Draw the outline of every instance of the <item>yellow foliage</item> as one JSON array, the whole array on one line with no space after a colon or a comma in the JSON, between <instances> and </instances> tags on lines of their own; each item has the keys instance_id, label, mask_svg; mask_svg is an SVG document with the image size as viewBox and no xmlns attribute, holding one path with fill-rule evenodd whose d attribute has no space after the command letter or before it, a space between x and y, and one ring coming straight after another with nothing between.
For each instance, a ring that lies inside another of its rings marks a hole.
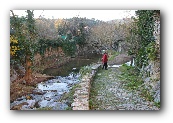
<instances>
[{"instance_id":1,"label":"yellow foliage","mask_svg":"<svg viewBox=\"0 0 173 123\"><path fill-rule=\"evenodd\" d=\"M19 50L20 50L18 46L11 46L10 49L10 53L13 57L14 56L18 49Z\"/></svg>"},{"instance_id":2,"label":"yellow foliage","mask_svg":"<svg viewBox=\"0 0 173 123\"><path fill-rule=\"evenodd\" d=\"M15 46L14 45L10 46L10 54L13 56L16 54L17 50L21 50L19 48L19 46ZM18 40L13 36L10 36L10 43L18 44Z\"/></svg>"},{"instance_id":3,"label":"yellow foliage","mask_svg":"<svg viewBox=\"0 0 173 123\"><path fill-rule=\"evenodd\" d=\"M59 20L56 20L54 24L56 29L62 24L63 24L63 20L61 19L57 19Z\"/></svg>"},{"instance_id":4,"label":"yellow foliage","mask_svg":"<svg viewBox=\"0 0 173 123\"><path fill-rule=\"evenodd\" d=\"M14 36L10 36L10 43L18 43L18 41L17 38L16 40Z\"/></svg>"}]
</instances>

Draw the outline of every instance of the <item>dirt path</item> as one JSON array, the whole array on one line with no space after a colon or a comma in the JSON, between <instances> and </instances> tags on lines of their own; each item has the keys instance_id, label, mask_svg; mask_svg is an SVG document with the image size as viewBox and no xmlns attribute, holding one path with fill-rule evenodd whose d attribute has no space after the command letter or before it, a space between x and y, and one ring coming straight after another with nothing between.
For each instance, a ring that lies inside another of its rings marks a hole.
<instances>
[{"instance_id":1,"label":"dirt path","mask_svg":"<svg viewBox=\"0 0 173 123\"><path fill-rule=\"evenodd\" d=\"M125 54L119 54L119 55L115 57L115 58L110 61L108 61L108 64L111 65L119 65L129 61L132 60L132 56L129 56ZM110 55L110 57L111 57L111 56Z\"/></svg>"},{"instance_id":2,"label":"dirt path","mask_svg":"<svg viewBox=\"0 0 173 123\"><path fill-rule=\"evenodd\" d=\"M123 82L118 79L117 75L121 74L120 73L120 71L118 67L116 68L108 68L108 70L99 70L92 83L92 86L90 96L90 109L93 110L159 110L155 105L154 107L154 102L150 102L146 100L139 95L139 91L130 91L125 89L124 86Z\"/></svg>"}]
</instances>

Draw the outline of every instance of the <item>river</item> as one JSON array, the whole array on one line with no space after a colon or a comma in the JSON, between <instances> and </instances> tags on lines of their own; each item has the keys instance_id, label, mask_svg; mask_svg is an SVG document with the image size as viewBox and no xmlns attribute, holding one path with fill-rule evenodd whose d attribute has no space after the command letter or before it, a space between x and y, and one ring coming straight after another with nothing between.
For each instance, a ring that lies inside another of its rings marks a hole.
<instances>
[{"instance_id":1,"label":"river","mask_svg":"<svg viewBox=\"0 0 173 123\"><path fill-rule=\"evenodd\" d=\"M10 103L10 108L14 107L14 106L22 104L21 108L19 109L24 110L67 110L67 109L69 106L68 99L64 100L62 100L62 96L66 93L69 93L73 86L80 82L79 79L80 76L79 71L81 67L100 61L101 56L99 55L88 55L90 56L77 58L66 64L61 67L57 68L48 68L43 71L43 73L49 75L54 76L54 79L52 79L39 83L33 91L33 93L25 96L23 96L15 100L14 102Z\"/></svg>"}]
</instances>

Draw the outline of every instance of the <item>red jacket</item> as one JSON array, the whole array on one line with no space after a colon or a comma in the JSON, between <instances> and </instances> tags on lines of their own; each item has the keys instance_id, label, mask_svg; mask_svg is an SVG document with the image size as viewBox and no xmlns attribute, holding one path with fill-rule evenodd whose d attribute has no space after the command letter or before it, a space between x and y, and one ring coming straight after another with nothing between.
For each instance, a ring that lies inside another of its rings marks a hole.
<instances>
[{"instance_id":1,"label":"red jacket","mask_svg":"<svg viewBox=\"0 0 173 123\"><path fill-rule=\"evenodd\" d=\"M106 53L105 53L102 58L102 62L105 63L108 61L108 57Z\"/></svg>"}]
</instances>

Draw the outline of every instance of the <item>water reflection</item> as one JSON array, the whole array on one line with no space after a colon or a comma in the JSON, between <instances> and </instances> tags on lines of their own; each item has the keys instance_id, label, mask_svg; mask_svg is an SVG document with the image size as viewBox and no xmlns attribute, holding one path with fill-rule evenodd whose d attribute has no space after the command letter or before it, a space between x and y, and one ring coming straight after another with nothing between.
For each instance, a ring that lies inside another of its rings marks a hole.
<instances>
[{"instance_id":1,"label":"water reflection","mask_svg":"<svg viewBox=\"0 0 173 123\"><path fill-rule=\"evenodd\" d=\"M53 76L60 76L64 77L69 75L72 71L76 73L78 73L81 67L84 66L89 65L89 64L98 62L101 58L101 55L90 55L92 56L85 58L87 57L83 57L77 58L64 65L60 67L54 68L49 68L44 70L43 73L44 74L50 75Z\"/></svg>"}]
</instances>

